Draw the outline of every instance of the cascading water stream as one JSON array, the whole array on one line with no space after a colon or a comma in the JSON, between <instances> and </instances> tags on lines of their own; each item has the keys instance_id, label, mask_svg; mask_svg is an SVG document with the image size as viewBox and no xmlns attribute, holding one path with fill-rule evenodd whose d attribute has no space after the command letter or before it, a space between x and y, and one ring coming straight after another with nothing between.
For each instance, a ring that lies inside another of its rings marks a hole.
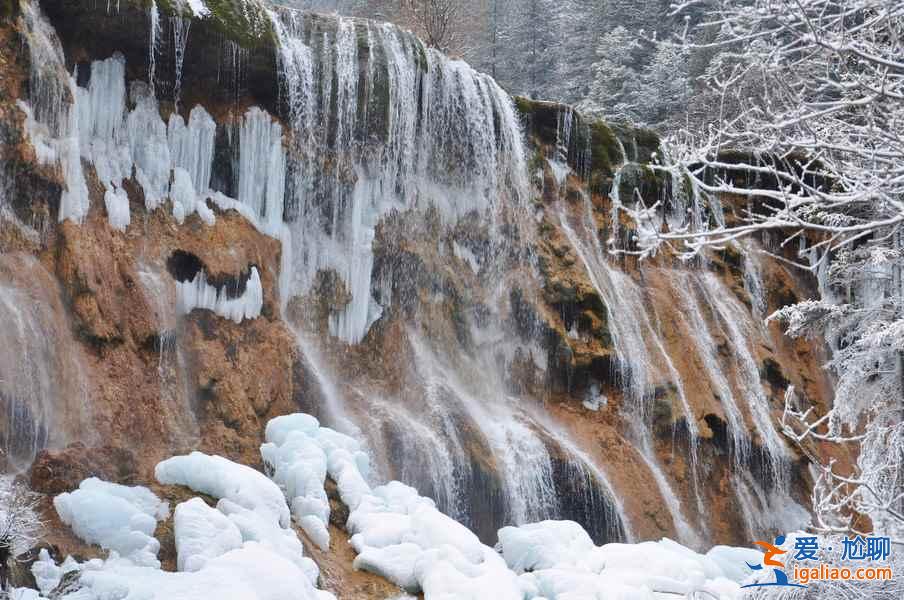
<instances>
[{"instance_id":1,"label":"cascading water stream","mask_svg":"<svg viewBox=\"0 0 904 600\"><path fill-rule=\"evenodd\" d=\"M713 273L704 273L701 277L701 286L707 302L722 324L727 338L733 349L736 362L736 383L747 404L750 416L757 433L760 437L770 465L770 476L775 487L783 493L787 493L789 469L787 448L773 424L770 406L761 382L757 363L750 349L748 340L760 337L759 329L755 327L748 327L744 309Z\"/></svg>"},{"instance_id":2,"label":"cascading water stream","mask_svg":"<svg viewBox=\"0 0 904 600\"><path fill-rule=\"evenodd\" d=\"M740 471L741 465L746 464L750 454L750 439L746 429L744 418L737 404L728 378L722 368L717 345L711 334L709 326L700 309L701 304L694 292L701 288L698 274L682 271L670 271L672 287L677 295L682 309L680 315L687 325L688 331L694 332L695 349L703 364L714 394L718 396L726 418L728 434L732 443L732 463L735 471Z\"/></svg>"},{"instance_id":3,"label":"cascading water stream","mask_svg":"<svg viewBox=\"0 0 904 600\"><path fill-rule=\"evenodd\" d=\"M181 92L181 84L185 54L187 46L189 33L192 21L189 19L178 16L170 17L170 24L173 36L173 49L175 74L173 94L173 101L177 113L178 110Z\"/></svg>"},{"instance_id":4,"label":"cascading water stream","mask_svg":"<svg viewBox=\"0 0 904 600\"><path fill-rule=\"evenodd\" d=\"M609 267L591 227L588 235L593 241L589 245L576 233L560 203L559 218L562 228L584 267L591 282L606 306L613 342L619 359L623 391L638 413L633 418L645 423L648 413L645 399L650 397L655 375L652 359L647 350L647 336L654 340L654 347L667 364L669 373L678 388L683 387L676 371L642 308L642 299L628 276ZM692 544L699 542L681 511L680 502L662 474L649 440L649 426L645 424L635 430L638 451L650 468L683 543ZM679 395L689 431L689 440L692 472L696 480L696 450L697 438L696 423L682 389ZM593 218L588 212L583 218Z\"/></svg>"},{"instance_id":5,"label":"cascading water stream","mask_svg":"<svg viewBox=\"0 0 904 600\"><path fill-rule=\"evenodd\" d=\"M63 445L77 436L89 442L93 437L90 421L90 407L87 381L78 347L70 334L71 325L65 318L65 313L56 294L58 290L52 277L35 258L16 254L0 255L0 322L4 323L0 330L0 435L3 457L14 470L28 467L38 451L49 445Z\"/></svg>"},{"instance_id":6,"label":"cascading water stream","mask_svg":"<svg viewBox=\"0 0 904 600\"><path fill-rule=\"evenodd\" d=\"M148 74L148 84L153 95L155 89L156 71L156 59L160 30L160 14L155 0L151 0L149 10L149 19L150 23L149 30Z\"/></svg>"}]
</instances>

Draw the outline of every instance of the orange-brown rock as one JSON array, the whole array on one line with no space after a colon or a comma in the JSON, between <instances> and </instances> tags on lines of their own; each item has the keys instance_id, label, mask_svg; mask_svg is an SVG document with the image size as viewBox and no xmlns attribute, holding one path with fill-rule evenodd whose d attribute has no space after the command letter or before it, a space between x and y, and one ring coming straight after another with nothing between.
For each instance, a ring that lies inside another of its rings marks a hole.
<instances>
[{"instance_id":1,"label":"orange-brown rock","mask_svg":"<svg viewBox=\"0 0 904 600\"><path fill-rule=\"evenodd\" d=\"M76 489L83 480L90 477L96 477L106 481L128 485L134 482L138 473L137 462L133 453L127 449L108 446L89 448L82 443L76 442L60 450L42 450L36 457L29 471L29 486L34 491L51 495L55 495Z\"/></svg>"}]
</instances>

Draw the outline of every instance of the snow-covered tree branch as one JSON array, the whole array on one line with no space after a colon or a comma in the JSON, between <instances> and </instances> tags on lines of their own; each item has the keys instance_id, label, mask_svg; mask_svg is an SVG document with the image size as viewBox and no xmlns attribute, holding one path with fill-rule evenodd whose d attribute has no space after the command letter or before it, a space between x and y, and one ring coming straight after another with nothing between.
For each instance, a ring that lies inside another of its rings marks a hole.
<instances>
[{"instance_id":1,"label":"snow-covered tree branch","mask_svg":"<svg viewBox=\"0 0 904 600\"><path fill-rule=\"evenodd\" d=\"M7 590L9 563L18 555L32 548L37 542L43 527L38 510L39 497L22 484L16 481L10 476L5 476L0 479L0 592Z\"/></svg>"},{"instance_id":2,"label":"snow-covered tree branch","mask_svg":"<svg viewBox=\"0 0 904 600\"><path fill-rule=\"evenodd\" d=\"M821 297L782 310L772 316L787 325L789 335L824 335L833 354L828 366L836 377L836 397L830 413L820 415L789 404L785 412L785 431L802 446L811 442L859 444L856 463L846 474L818 455L815 493L816 527L828 531L856 529L848 517L855 512L869 515L875 528L900 537L904 528L904 431L901 424L904 413L904 59L904 4L887 0L718 0L706 3L688 2L674 7L676 16L693 10L700 29L719 32L711 42L701 35L666 42L686 50L706 48L719 52L704 77L714 97L712 125L701 132L690 127L673 135L660 168L671 174L675 195L683 195L691 217L662 219L668 208L658 198L623 207L639 222L638 253L646 256L667 245L686 258L758 232L779 231L782 258L812 271L819 278Z\"/></svg>"}]
</instances>

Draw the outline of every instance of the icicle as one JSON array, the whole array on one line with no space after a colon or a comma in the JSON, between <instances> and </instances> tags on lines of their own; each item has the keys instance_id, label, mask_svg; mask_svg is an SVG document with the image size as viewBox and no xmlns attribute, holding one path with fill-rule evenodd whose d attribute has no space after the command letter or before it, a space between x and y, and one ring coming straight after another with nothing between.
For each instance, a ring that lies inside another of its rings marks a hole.
<instances>
[{"instance_id":1,"label":"icicle","mask_svg":"<svg viewBox=\"0 0 904 600\"><path fill-rule=\"evenodd\" d=\"M173 42L175 66L174 96L174 103L176 111L178 113L181 88L181 83L183 67L189 32L191 26L192 20L173 15L170 19L173 35Z\"/></svg>"},{"instance_id":2,"label":"icicle","mask_svg":"<svg viewBox=\"0 0 904 600\"><path fill-rule=\"evenodd\" d=\"M176 113L171 114L167 129L167 137L173 166L182 168L189 174L195 190L197 194L204 194L209 188L213 159L216 128L216 123L201 105L194 107L189 116L188 124Z\"/></svg>"},{"instance_id":3,"label":"icicle","mask_svg":"<svg viewBox=\"0 0 904 600\"><path fill-rule=\"evenodd\" d=\"M183 223L185 218L193 212L197 212L202 221L209 225L214 225L215 217L211 209L207 206L205 196L200 196L193 185L191 176L184 168L176 167L173 171L173 179L170 187L169 194L173 204L173 214L178 223Z\"/></svg>"},{"instance_id":4,"label":"icicle","mask_svg":"<svg viewBox=\"0 0 904 600\"><path fill-rule=\"evenodd\" d=\"M156 73L156 58L158 39L160 27L160 14L155 0L151 0L151 4L149 10L149 18L150 22L149 33L150 34L148 64L149 64L148 81L152 96L154 94Z\"/></svg>"},{"instance_id":5,"label":"icicle","mask_svg":"<svg viewBox=\"0 0 904 600\"><path fill-rule=\"evenodd\" d=\"M104 198L110 224L114 229L125 230L130 221L128 197L122 187L124 180L131 177L133 165L125 125L126 107L125 84L125 60L119 53L108 59L92 63L89 89L77 87L76 92L76 111L78 115L81 155L94 166L98 178L105 187Z\"/></svg>"},{"instance_id":6,"label":"icicle","mask_svg":"<svg viewBox=\"0 0 904 600\"><path fill-rule=\"evenodd\" d=\"M283 144L282 128L278 122L274 122L268 113L253 106L245 115L240 130L238 196L238 201L249 207L257 222L262 224L262 229L273 234L279 230L282 222L286 169L286 159Z\"/></svg>"},{"instance_id":7,"label":"icicle","mask_svg":"<svg viewBox=\"0 0 904 600\"><path fill-rule=\"evenodd\" d=\"M167 195L170 180L171 162L170 150L167 138L167 129L159 114L158 104L150 87L136 81L132 86L130 95L134 108L126 118L126 128L129 139L129 146L135 167L135 179L144 192L145 203L147 210L153 210L159 206Z\"/></svg>"},{"instance_id":8,"label":"icicle","mask_svg":"<svg viewBox=\"0 0 904 600\"><path fill-rule=\"evenodd\" d=\"M215 287L207 283L206 275L200 270L191 281L177 282L176 289L178 314L187 314L196 308L206 309L212 311L216 314L240 324L245 319L253 319L260 316L263 303L263 293L260 277L256 267L252 267L244 292L241 296L234 298L229 297L225 287L219 290Z\"/></svg>"}]
</instances>

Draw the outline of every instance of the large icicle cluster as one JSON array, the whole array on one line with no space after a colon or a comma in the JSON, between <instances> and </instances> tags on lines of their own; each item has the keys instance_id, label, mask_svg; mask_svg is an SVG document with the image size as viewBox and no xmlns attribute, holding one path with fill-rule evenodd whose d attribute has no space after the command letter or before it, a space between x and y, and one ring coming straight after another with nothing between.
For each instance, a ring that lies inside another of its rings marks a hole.
<instances>
[{"instance_id":1,"label":"large icicle cluster","mask_svg":"<svg viewBox=\"0 0 904 600\"><path fill-rule=\"evenodd\" d=\"M352 301L330 317L331 332L347 342L359 342L383 309L372 297L373 242L378 221L391 210L435 208L448 223L475 211L482 214L521 209L528 189L521 129L510 98L488 77L421 44L413 35L391 26L337 18L336 27L311 36L314 17L277 9L268 13L277 40L280 87L288 106L287 119L295 152L287 155L282 127L263 110L252 106L239 122L238 143L231 142L237 170L233 182L237 199L210 189L217 125L202 106L192 108L186 121L178 110L162 121L154 86L160 15L153 2L150 11L149 83L126 81L124 58L119 54L91 64L88 88L77 86L75 74L67 73L59 40L34 3L28 3L32 63L48 65L33 78L38 82L28 103L19 103L27 115L27 130L41 162L60 165L65 184L59 217L81 222L91 206L82 159L94 168L102 185L110 225L123 231L131 221L123 182L132 177L143 191L148 211L170 199L177 222L196 212L207 224L215 219L208 202L239 210L261 230L283 241L282 298L308 292L319 270L332 268L343 279ZM191 19L173 18L178 73ZM209 16L208 8L199 0L179 5L183 15ZM320 83L313 73L324 73Z\"/></svg>"},{"instance_id":2,"label":"large icicle cluster","mask_svg":"<svg viewBox=\"0 0 904 600\"><path fill-rule=\"evenodd\" d=\"M219 289L207 282L206 275L203 270L199 270L191 281L176 282L177 313L182 314L187 314L196 308L207 309L222 317L230 319L237 323L241 323L245 319L252 319L260 316L263 304L263 291L259 273L256 267L252 267L243 292L239 297L229 298L226 285Z\"/></svg>"},{"instance_id":3,"label":"large icicle cluster","mask_svg":"<svg viewBox=\"0 0 904 600\"><path fill-rule=\"evenodd\" d=\"M308 291L319 269L333 269L343 280L352 298L344 310L330 316L330 330L335 336L352 343L359 342L383 309L371 295L374 235L379 220L391 210L436 208L444 220L450 223L471 212L485 213L515 208L527 197L527 181L521 131L511 100L490 78L421 44L414 36L390 25L338 18L335 31L316 32L313 19L294 11L273 10L270 15L279 46L278 61L282 92L289 106L289 124L304 156L328 154L334 161L325 171L318 162L304 157L291 166L288 188L294 191L294 213L289 224L293 248L288 262L292 280L286 282L293 294ZM313 73L323 73L321 81L315 81Z\"/></svg>"},{"instance_id":4,"label":"large icicle cluster","mask_svg":"<svg viewBox=\"0 0 904 600\"><path fill-rule=\"evenodd\" d=\"M91 206L83 160L92 166L105 191L104 198L110 225L124 231L130 223L129 201L122 183L132 177L144 193L146 209L154 210L169 198L177 222L196 212L205 223L213 224L215 216L208 204L209 199L224 209L236 208L262 231L278 238L281 228L286 163L281 127L265 112L253 106L240 122L239 167L237 177L238 201L211 190L211 183L217 124L202 106L194 106L186 120L176 111L164 123L152 85L136 81L127 87L124 56L117 54L91 64L88 88L77 85L76 74L67 74L60 42L35 3L25 3L34 84L29 102L18 102L26 117L26 128L40 163L59 165L65 182L58 219L82 222ZM191 0L183 8L201 17L210 13L201 0ZM151 58L156 46L155 11L152 7Z\"/></svg>"}]
</instances>

